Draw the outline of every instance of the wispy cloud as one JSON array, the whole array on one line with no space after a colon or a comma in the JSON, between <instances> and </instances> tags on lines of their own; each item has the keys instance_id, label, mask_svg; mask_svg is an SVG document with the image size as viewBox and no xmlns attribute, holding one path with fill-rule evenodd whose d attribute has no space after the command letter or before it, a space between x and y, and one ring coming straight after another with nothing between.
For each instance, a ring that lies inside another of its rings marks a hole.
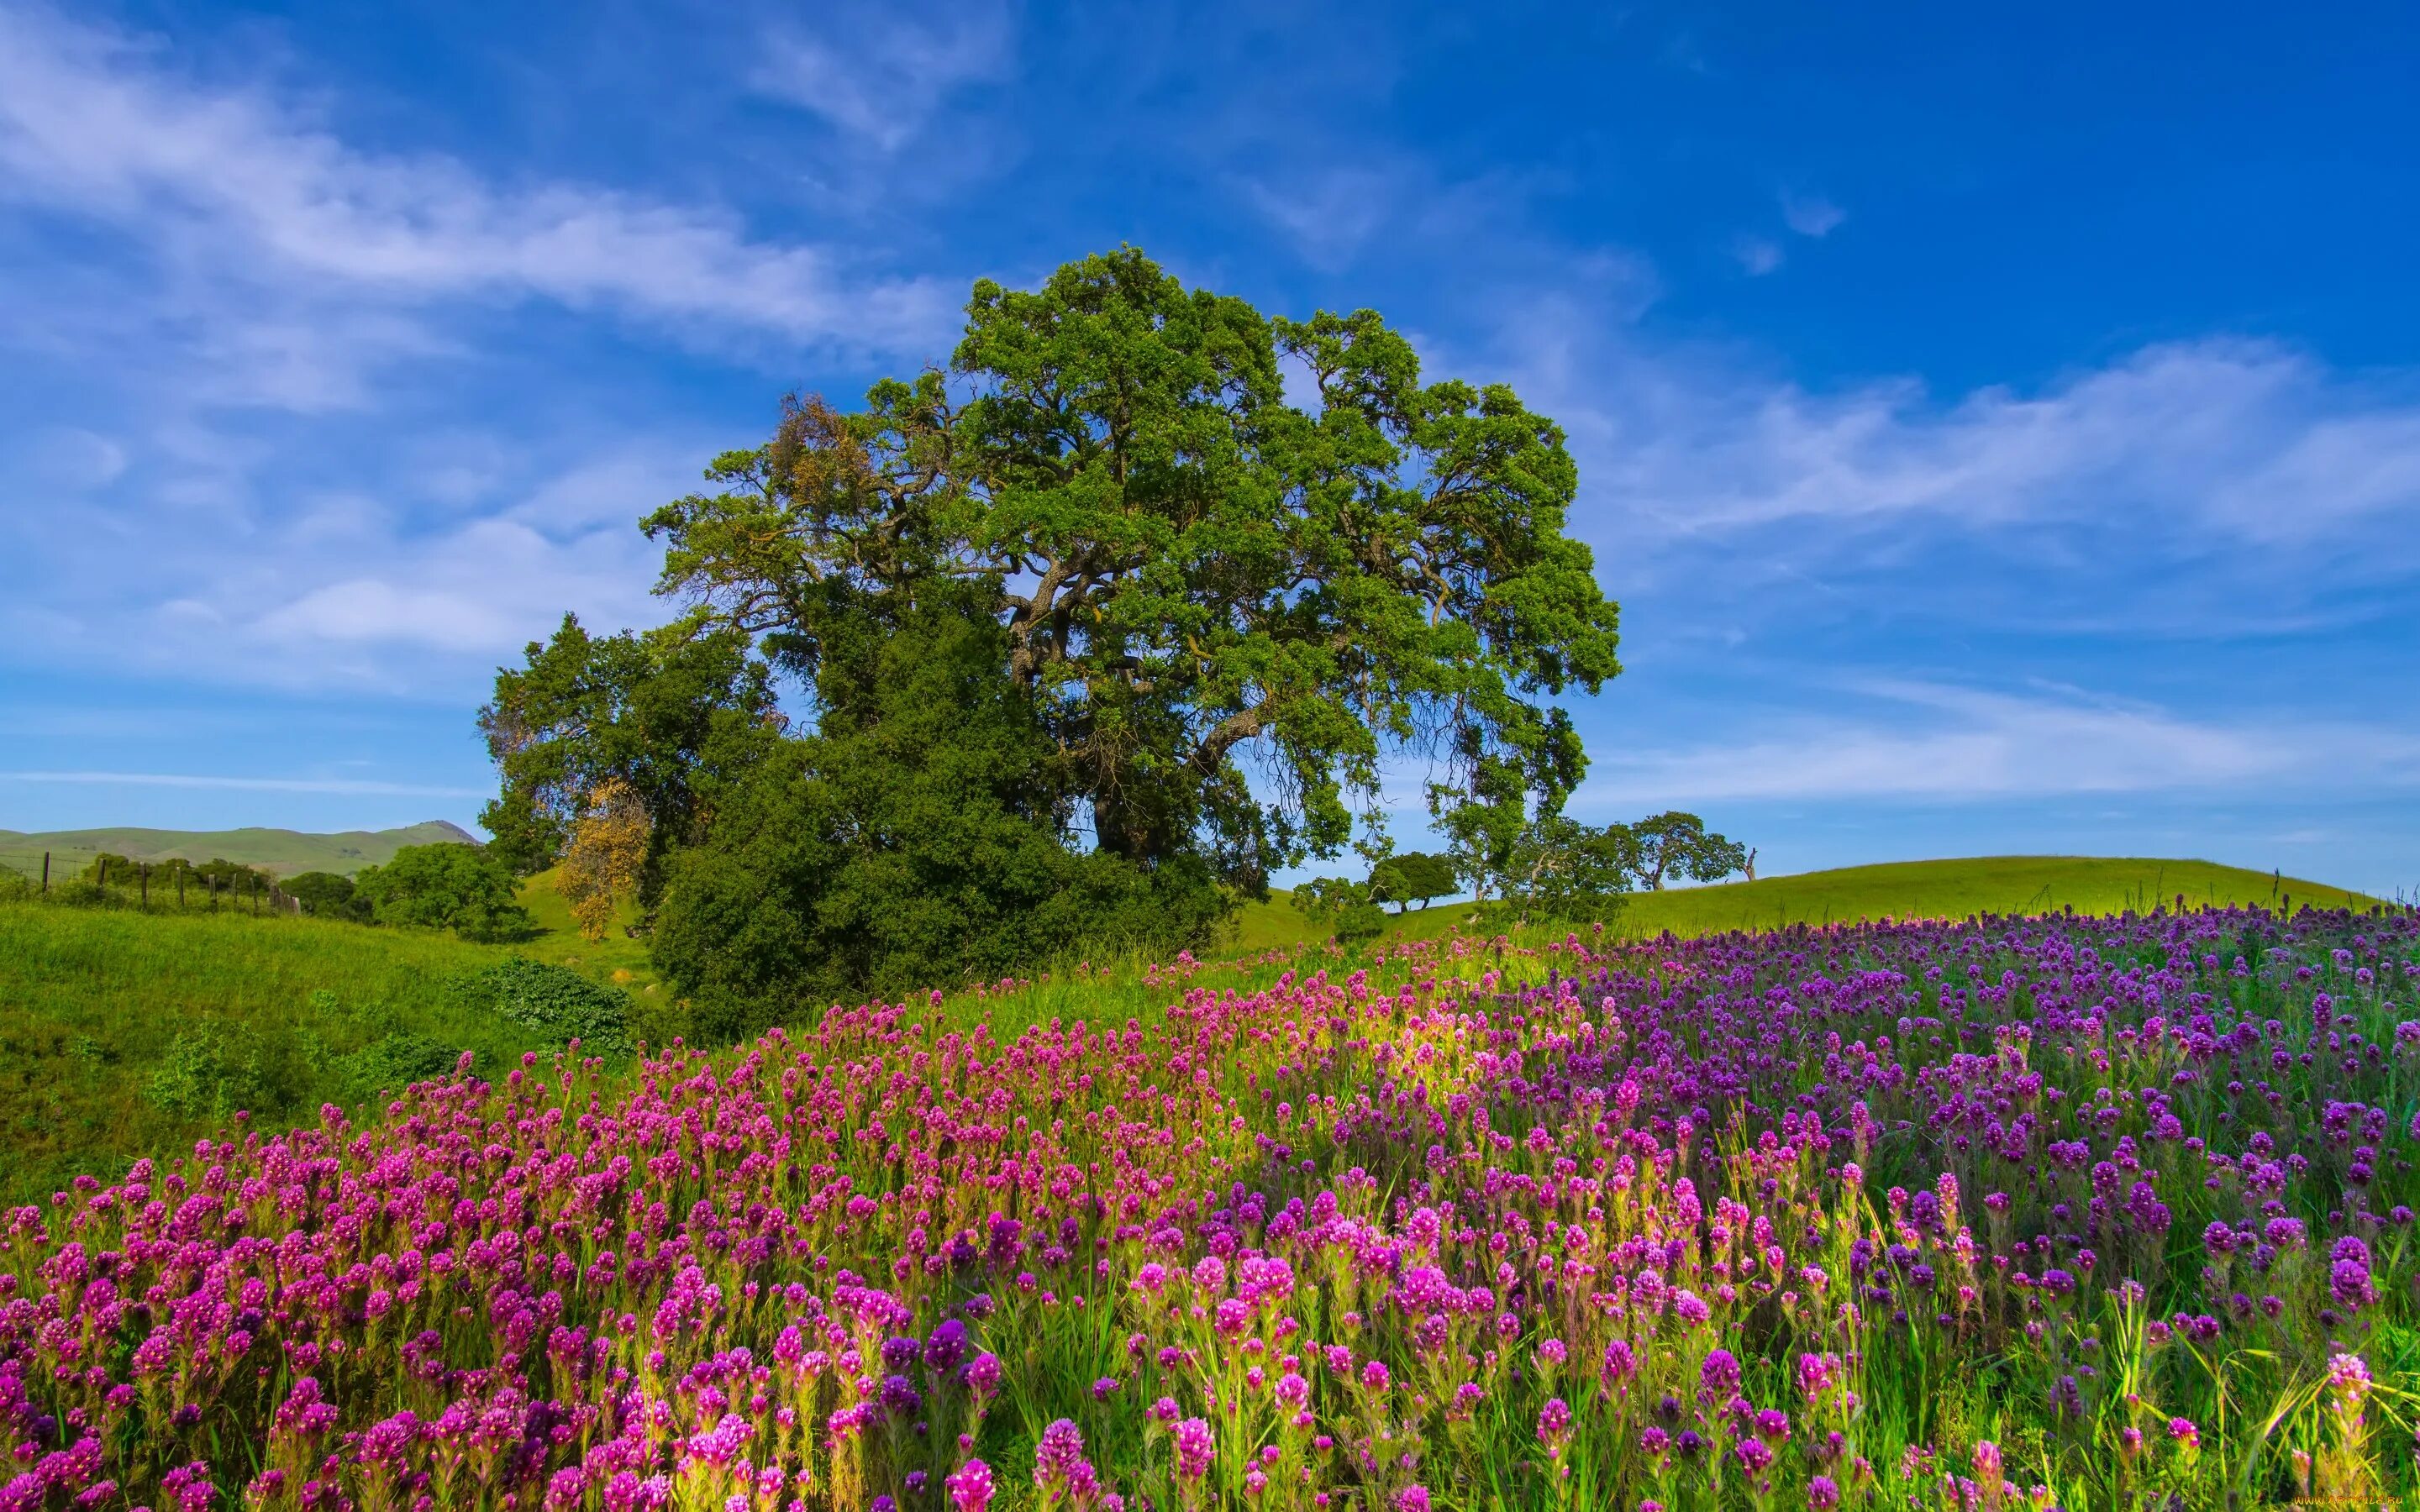
<instances>
[{"instance_id":1,"label":"wispy cloud","mask_svg":"<svg viewBox=\"0 0 2420 1512\"><path fill-rule=\"evenodd\" d=\"M1846 210L1823 195L1789 193L1781 196L1780 204L1784 222L1793 233L1806 237L1819 239L1827 236L1846 220Z\"/></svg>"},{"instance_id":2,"label":"wispy cloud","mask_svg":"<svg viewBox=\"0 0 2420 1512\"><path fill-rule=\"evenodd\" d=\"M1857 542L1854 528L1927 520L1961 530L2015 525L2097 526L2123 518L2138 533L2207 544L2212 532L2231 540L2289 548L2355 540L2408 563L2416 553L2383 537L2379 526L2420 515L2420 386L2412 376L2349 376L2293 347L2226 337L2155 346L2028 393L1993 386L1943 401L1915 380L1884 381L1822 393L1717 360L1642 353L1621 340L1533 327L1509 332L1547 409L1567 423L1582 454L1586 511L1631 540L1733 537L1788 522L1826 522L1842 544Z\"/></svg>"},{"instance_id":3,"label":"wispy cloud","mask_svg":"<svg viewBox=\"0 0 2420 1512\"><path fill-rule=\"evenodd\" d=\"M1341 166L1280 180L1249 180L1243 190L1253 208L1290 240L1307 263L1325 271L1337 271L1349 265L1397 213L1408 188L1401 175L1367 165Z\"/></svg>"},{"instance_id":4,"label":"wispy cloud","mask_svg":"<svg viewBox=\"0 0 2420 1512\"><path fill-rule=\"evenodd\" d=\"M1731 251L1733 257L1746 273L1753 277L1760 277L1775 272L1782 267L1785 259L1782 248L1770 238L1745 234L1734 241Z\"/></svg>"},{"instance_id":5,"label":"wispy cloud","mask_svg":"<svg viewBox=\"0 0 2420 1512\"><path fill-rule=\"evenodd\" d=\"M131 786L297 794L464 798L489 795L489 790L359 779L299 778L257 778L185 774L79 771L0 772L0 781L113 786Z\"/></svg>"},{"instance_id":6,"label":"wispy cloud","mask_svg":"<svg viewBox=\"0 0 2420 1512\"><path fill-rule=\"evenodd\" d=\"M759 93L803 107L853 139L884 153L894 152L919 135L951 96L967 85L1006 78L1015 64L1016 19L1007 4L981 3L922 16L892 7L856 11L835 7L817 8L817 34L783 27L767 36L750 83Z\"/></svg>"},{"instance_id":7,"label":"wispy cloud","mask_svg":"<svg viewBox=\"0 0 2420 1512\"><path fill-rule=\"evenodd\" d=\"M834 248L754 239L730 213L570 182L497 183L451 157L363 151L264 89L210 87L177 72L163 49L43 12L0 8L0 196L107 225L147 247L183 280L268 287L294 279L375 301L350 317L374 326L396 309L436 299L542 299L574 309L601 308L651 323L697 322L806 342L880 349L923 345L947 325L951 300L931 281L860 274ZM289 343L307 350L321 333L270 322L244 332L274 369ZM416 339L389 328L386 339Z\"/></svg>"},{"instance_id":8,"label":"wispy cloud","mask_svg":"<svg viewBox=\"0 0 2420 1512\"><path fill-rule=\"evenodd\" d=\"M2029 696L1920 683L1872 683L1856 690L1881 708L1870 718L1785 717L1774 733L1740 742L1601 754L1577 801L1590 808L1624 809L1668 802L1857 798L1936 801L2250 789L2362 781L2403 784L2420 780L2420 739L2396 730L2297 719L2200 721L2149 704L2063 692Z\"/></svg>"}]
</instances>

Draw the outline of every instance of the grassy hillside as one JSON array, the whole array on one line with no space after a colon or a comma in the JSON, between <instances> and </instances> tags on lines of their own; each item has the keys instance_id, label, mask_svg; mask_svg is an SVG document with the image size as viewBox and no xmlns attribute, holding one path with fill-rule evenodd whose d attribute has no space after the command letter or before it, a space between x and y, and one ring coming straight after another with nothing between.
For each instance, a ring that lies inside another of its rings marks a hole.
<instances>
[{"instance_id":1,"label":"grassy hillside","mask_svg":"<svg viewBox=\"0 0 2420 1512\"><path fill-rule=\"evenodd\" d=\"M636 905L628 903L617 910L614 926L601 942L581 938L568 906L556 889L557 872L551 869L524 879L518 897L542 933L542 940L529 948L528 953L549 961L575 966L639 991L659 980L644 941L629 937L622 929L638 918Z\"/></svg>"},{"instance_id":2,"label":"grassy hillside","mask_svg":"<svg viewBox=\"0 0 2420 1512\"><path fill-rule=\"evenodd\" d=\"M1944 859L1846 868L1629 896L1607 928L1637 937L1669 932L1679 935L1890 918L1956 918L1974 914L2108 913L2185 899L2187 906L2296 903L2325 907L2365 906L2375 900L2335 887L2198 860L2057 856L2001 856ZM1268 904L1247 905L1237 922L1236 949L1281 948L1325 937L1294 910L1283 892L1274 892ZM1389 920L1389 938L1433 938L1451 930L1501 927L1494 910L1465 903L1441 903Z\"/></svg>"},{"instance_id":3,"label":"grassy hillside","mask_svg":"<svg viewBox=\"0 0 2420 1512\"><path fill-rule=\"evenodd\" d=\"M683 1011L657 987L642 945L618 933L600 945L582 940L544 875L523 889L542 933L517 945L477 945L444 934L232 909L217 915L0 898L0 1204L49 1194L77 1171L113 1168L136 1155L185 1144L242 1106L269 1120L306 1121L323 1100L353 1105L416 1072L412 1056L468 1047L491 1075L543 1041L463 1004L450 987L458 978L519 955L568 967L630 992L635 1034L658 1044L687 1029Z\"/></svg>"},{"instance_id":4,"label":"grassy hillside","mask_svg":"<svg viewBox=\"0 0 2420 1512\"><path fill-rule=\"evenodd\" d=\"M386 863L403 845L473 842L476 838L447 821L432 821L393 829L320 834L256 827L214 831L188 831L121 827L39 832L0 831L0 864L28 874L39 872L43 851L51 852L54 878L79 872L96 855L106 852L139 861L158 861L179 857L197 863L219 857L284 876L315 870L351 874L365 867Z\"/></svg>"}]
</instances>

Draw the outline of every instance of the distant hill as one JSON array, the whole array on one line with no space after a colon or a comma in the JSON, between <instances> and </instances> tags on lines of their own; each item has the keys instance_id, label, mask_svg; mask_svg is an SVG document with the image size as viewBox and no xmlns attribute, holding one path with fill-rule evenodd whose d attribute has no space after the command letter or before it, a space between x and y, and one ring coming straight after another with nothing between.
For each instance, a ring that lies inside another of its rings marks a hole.
<instances>
[{"instance_id":1,"label":"distant hill","mask_svg":"<svg viewBox=\"0 0 2420 1512\"><path fill-rule=\"evenodd\" d=\"M108 852L140 861L158 861L179 857L198 863L217 857L285 876L315 870L351 874L365 867L386 863L402 846L435 843L480 843L474 836L442 819L385 830L315 834L277 828L248 827L220 831L186 831L128 827L115 827L32 833L0 830L0 864L26 872L38 872L43 851L52 853L54 876L77 872L98 853Z\"/></svg>"},{"instance_id":2,"label":"distant hill","mask_svg":"<svg viewBox=\"0 0 2420 1512\"><path fill-rule=\"evenodd\" d=\"M1916 861L1854 867L1629 895L1608 927L1625 935L1682 934L1882 918L1955 918L1980 913L2009 915L2055 913L2071 906L2083 914L2109 914L2184 900L2187 907L2238 904L2367 907L2380 900L2324 884L2205 861L2132 857L1994 856ZM1268 904L1248 904L1237 920L1237 949L1287 946L1325 935L1292 909L1287 894L1275 890ZM1466 900L1388 918L1392 938L1441 936L1451 928L1500 928L1492 910L1474 923L1477 906Z\"/></svg>"}]
</instances>

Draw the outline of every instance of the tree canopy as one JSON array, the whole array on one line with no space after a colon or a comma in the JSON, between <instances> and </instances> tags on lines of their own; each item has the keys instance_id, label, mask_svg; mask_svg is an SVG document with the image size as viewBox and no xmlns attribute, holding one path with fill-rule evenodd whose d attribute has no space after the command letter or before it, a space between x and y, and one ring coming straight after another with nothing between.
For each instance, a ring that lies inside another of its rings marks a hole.
<instances>
[{"instance_id":1,"label":"tree canopy","mask_svg":"<svg viewBox=\"0 0 2420 1512\"><path fill-rule=\"evenodd\" d=\"M1373 867L1368 885L1372 902L1394 904L1400 914L1415 903L1424 909L1433 899L1453 895L1459 882L1450 858L1417 851L1387 856Z\"/></svg>"},{"instance_id":2,"label":"tree canopy","mask_svg":"<svg viewBox=\"0 0 2420 1512\"><path fill-rule=\"evenodd\" d=\"M482 720L505 785L486 819L501 851L525 871L554 862L596 812L644 813L647 855L637 887L675 980L740 984L870 982L1046 948L1059 933L995 928L993 903L1081 873L1094 899L1147 897L1197 932L1235 896L1261 896L1272 870L1336 853L1376 818L1381 770L1397 762L1425 764L1432 810L1455 831L1515 830L1530 804L1551 810L1581 777L1585 754L1559 700L1617 675L1617 610L1596 585L1589 548L1564 533L1577 476L1559 430L1504 386L1425 380L1413 347L1371 310L1290 321L1180 282L1131 249L1071 262L1032 291L977 283L948 366L875 384L859 410L794 396L766 444L716 457L705 490L668 503L643 521L666 552L659 590L682 609L664 629L599 639L571 621L500 681Z\"/></svg>"},{"instance_id":3,"label":"tree canopy","mask_svg":"<svg viewBox=\"0 0 2420 1512\"><path fill-rule=\"evenodd\" d=\"M1750 856L1745 845L1708 831L1702 819L1692 813L1675 810L1653 815L1631 826L1638 850L1638 872L1649 887L1661 891L1668 876L1701 882L1714 881L1746 869Z\"/></svg>"},{"instance_id":4,"label":"tree canopy","mask_svg":"<svg viewBox=\"0 0 2420 1512\"><path fill-rule=\"evenodd\" d=\"M365 868L355 880L357 895L368 902L379 923L451 929L469 940L498 941L521 937L532 930L532 918L516 899L513 874L502 859L473 844L442 843L401 847L386 864Z\"/></svg>"},{"instance_id":5,"label":"tree canopy","mask_svg":"<svg viewBox=\"0 0 2420 1512\"><path fill-rule=\"evenodd\" d=\"M978 283L950 370L876 384L860 412L794 399L769 444L717 459L713 491L667 504L645 522L668 548L660 588L694 606L703 622L748 635L774 665L811 681L837 622L864 613L890 620L943 582L972 588L976 610L1001 628L1002 674L1033 710L1100 849L1148 864L1197 851L1225 882L1258 889L1272 868L1341 848L1393 748L1436 757L1438 803L1502 802L1504 789L1560 796L1578 778L1584 755L1555 698L1616 675L1616 609L1598 590L1588 548L1562 533L1577 476L1559 429L1503 386L1423 381L1413 347L1371 311L1272 320L1240 300L1186 287L1129 249L1069 264L1031 293ZM1308 375L1311 391L1289 402L1280 360Z\"/></svg>"}]
</instances>

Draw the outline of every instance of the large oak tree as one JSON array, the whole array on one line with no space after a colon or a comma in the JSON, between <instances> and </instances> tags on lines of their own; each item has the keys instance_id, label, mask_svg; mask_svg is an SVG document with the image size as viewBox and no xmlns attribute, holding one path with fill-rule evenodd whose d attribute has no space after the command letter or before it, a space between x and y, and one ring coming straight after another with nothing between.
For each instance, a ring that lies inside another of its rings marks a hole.
<instances>
[{"instance_id":1,"label":"large oak tree","mask_svg":"<svg viewBox=\"0 0 2420 1512\"><path fill-rule=\"evenodd\" d=\"M1228 883L1256 888L1271 869L1342 846L1392 757L1426 759L1441 810L1557 803L1583 769L1582 748L1557 699L1616 675L1616 609L1595 583L1589 548L1563 533L1577 478L1559 428L1503 386L1424 381L1413 347L1371 311L1273 320L1236 298L1190 289L1128 249L1071 263L1030 293L979 282L950 368L876 385L860 411L795 399L768 445L718 458L710 490L664 506L644 524L668 548L661 585L713 624L750 637L774 665L811 686L831 636L867 617L903 621L937 588L970 589L1001 631L1001 674L1037 713L1063 783L1100 849L1146 866L1198 854Z\"/></svg>"}]
</instances>

